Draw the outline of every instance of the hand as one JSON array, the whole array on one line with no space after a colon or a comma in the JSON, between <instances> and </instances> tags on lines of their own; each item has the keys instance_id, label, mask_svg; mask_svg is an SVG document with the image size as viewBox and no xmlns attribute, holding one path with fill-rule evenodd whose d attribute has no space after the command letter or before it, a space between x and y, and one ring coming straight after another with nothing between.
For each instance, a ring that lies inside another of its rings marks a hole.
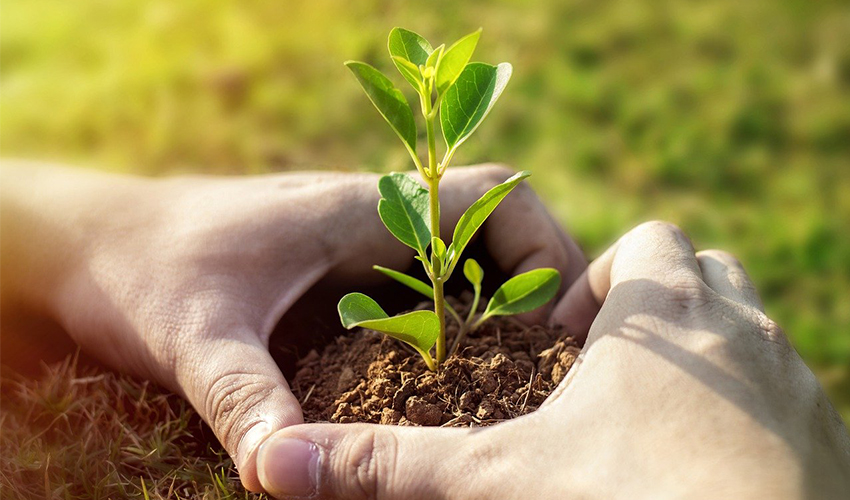
<instances>
[{"instance_id":1,"label":"hand","mask_svg":"<svg viewBox=\"0 0 850 500\"><path fill-rule=\"evenodd\" d=\"M281 496L314 495L321 498L433 499L438 498L488 499L493 498L845 498L850 488L850 437L815 379L775 323L765 316L757 293L738 261L720 251L695 252L683 232L666 223L647 223L630 232L588 268L553 311L553 322L570 320L585 334L592 318L585 347L564 381L538 412L492 427L481 429L438 429L349 424L316 424L292 426L273 435L261 447L258 458L259 476L266 490Z\"/></svg>"},{"instance_id":2,"label":"hand","mask_svg":"<svg viewBox=\"0 0 850 500\"><path fill-rule=\"evenodd\" d=\"M303 422L300 407L268 351L269 336L281 317L302 294L320 281L353 290L358 286L383 279L371 266L377 264L403 270L413 262L413 251L394 240L377 215L377 174L299 173L238 178L193 177L150 180L25 165L4 170L4 303L12 290L18 292L14 299L58 321L84 350L113 367L160 383L188 398L236 462L246 488L259 491L255 457L258 444L273 431ZM520 185L491 217L482 232L486 247L502 270L513 274L544 266L559 268L564 278L564 288L578 277L587 264L574 242L564 235L529 188ZM452 168L443 181L443 231L449 235L462 212L488 189L513 174L504 167ZM548 310L535 318L544 321Z\"/></svg>"}]
</instances>

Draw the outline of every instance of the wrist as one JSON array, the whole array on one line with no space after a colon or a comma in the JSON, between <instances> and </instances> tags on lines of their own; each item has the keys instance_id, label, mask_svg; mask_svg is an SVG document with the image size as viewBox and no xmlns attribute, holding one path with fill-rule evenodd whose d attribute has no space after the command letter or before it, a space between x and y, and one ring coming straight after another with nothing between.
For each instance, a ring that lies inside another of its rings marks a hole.
<instances>
[{"instance_id":1,"label":"wrist","mask_svg":"<svg viewBox=\"0 0 850 500\"><path fill-rule=\"evenodd\" d=\"M83 292L81 285L86 282L99 249L108 247L108 240L126 237L138 226L129 216L146 197L142 191L152 182L143 179L25 162L6 162L2 167L1 209L2 219L2 294L5 313L24 313L47 317L61 324L66 324L63 305L71 296L78 307L81 300L90 300L91 295Z\"/></svg>"}]
</instances>

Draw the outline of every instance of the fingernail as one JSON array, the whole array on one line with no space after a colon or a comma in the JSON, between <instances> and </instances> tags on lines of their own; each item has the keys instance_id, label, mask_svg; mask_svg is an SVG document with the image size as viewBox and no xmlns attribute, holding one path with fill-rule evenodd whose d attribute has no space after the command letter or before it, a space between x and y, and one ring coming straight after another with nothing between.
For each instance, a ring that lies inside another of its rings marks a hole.
<instances>
[{"instance_id":1,"label":"fingernail","mask_svg":"<svg viewBox=\"0 0 850 500\"><path fill-rule=\"evenodd\" d=\"M264 489L275 496L295 496L306 497L315 493L318 480L319 450L315 444L298 439L288 438L276 438L272 437L260 446L258 467L259 477Z\"/></svg>"}]
</instances>

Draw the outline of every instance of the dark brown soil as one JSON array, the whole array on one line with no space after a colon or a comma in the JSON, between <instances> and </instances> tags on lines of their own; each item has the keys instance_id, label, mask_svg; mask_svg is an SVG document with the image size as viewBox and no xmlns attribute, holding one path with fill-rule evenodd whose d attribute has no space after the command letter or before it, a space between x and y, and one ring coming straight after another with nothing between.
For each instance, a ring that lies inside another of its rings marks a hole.
<instances>
[{"instance_id":1,"label":"dark brown soil","mask_svg":"<svg viewBox=\"0 0 850 500\"><path fill-rule=\"evenodd\" d=\"M563 378L581 349L563 329L548 329L538 326L528 327L511 318L494 318L463 340L456 355L448 357L437 373L430 372L419 355L405 345L374 331L357 330L336 338L319 353L313 350L300 360L292 388L302 404L305 421L346 423L361 422L403 425L439 426L487 426L531 412L537 409ZM460 301L449 300L462 316L468 308L469 296ZM457 330L455 323L449 319L447 335L450 347ZM418 309L429 308L431 303L421 303Z\"/></svg>"}]
</instances>

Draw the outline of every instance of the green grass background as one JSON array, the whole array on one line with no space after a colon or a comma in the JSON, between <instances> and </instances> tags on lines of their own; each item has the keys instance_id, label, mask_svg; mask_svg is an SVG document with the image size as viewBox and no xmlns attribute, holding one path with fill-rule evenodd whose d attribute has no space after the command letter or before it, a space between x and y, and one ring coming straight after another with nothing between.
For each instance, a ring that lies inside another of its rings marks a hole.
<instances>
[{"instance_id":1,"label":"green grass background","mask_svg":"<svg viewBox=\"0 0 850 500\"><path fill-rule=\"evenodd\" d=\"M532 184L592 257L641 220L664 219L677 223L691 235L697 248L727 248L743 261L763 295L768 313L784 327L797 350L816 372L847 422L850 417L850 24L850 4L840 1L773 0L642 1L455 1L400 2L369 0L253 1L31 0L0 3L0 152L4 156L47 158L127 172L159 175L178 172L249 173L298 169L321 169L389 171L412 168L406 154L341 63L354 57L375 64L403 84L386 57L385 36L396 24L419 32L439 44L484 27L476 58L490 62L509 61L515 66L514 78L486 123L455 157L455 164L496 161L533 171Z\"/></svg>"}]
</instances>

